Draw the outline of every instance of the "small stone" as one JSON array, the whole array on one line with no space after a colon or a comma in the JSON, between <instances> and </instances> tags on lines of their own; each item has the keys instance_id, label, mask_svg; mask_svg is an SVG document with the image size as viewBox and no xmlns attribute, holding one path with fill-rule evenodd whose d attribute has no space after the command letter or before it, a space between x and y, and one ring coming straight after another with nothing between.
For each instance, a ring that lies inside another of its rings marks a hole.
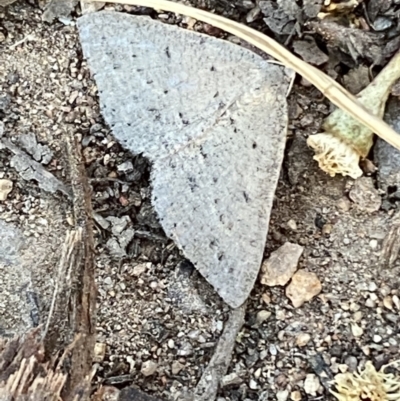
<instances>
[{"instance_id":1,"label":"small stone","mask_svg":"<svg viewBox=\"0 0 400 401\"><path fill-rule=\"evenodd\" d=\"M336 204L339 210L345 212L349 211L351 207L351 203L349 199L344 197L344 198L339 199Z\"/></svg>"},{"instance_id":2,"label":"small stone","mask_svg":"<svg viewBox=\"0 0 400 401\"><path fill-rule=\"evenodd\" d=\"M256 381L252 379L251 379L249 383L249 388L253 390L257 390L258 389L258 385Z\"/></svg>"},{"instance_id":3,"label":"small stone","mask_svg":"<svg viewBox=\"0 0 400 401\"><path fill-rule=\"evenodd\" d=\"M318 377L314 374L307 374L306 378L304 382L304 389L305 393L314 396L318 395L317 394L317 392L320 387L320 383Z\"/></svg>"},{"instance_id":4,"label":"small stone","mask_svg":"<svg viewBox=\"0 0 400 401\"><path fill-rule=\"evenodd\" d=\"M376 334L373 336L373 342L376 343L380 343L382 341L382 337L380 335Z\"/></svg>"},{"instance_id":5,"label":"small stone","mask_svg":"<svg viewBox=\"0 0 400 401\"><path fill-rule=\"evenodd\" d=\"M223 388L224 387L234 385L238 385L242 383L243 381L239 375L237 373L233 372L229 374L224 376L221 380L221 384Z\"/></svg>"},{"instance_id":6,"label":"small stone","mask_svg":"<svg viewBox=\"0 0 400 401\"><path fill-rule=\"evenodd\" d=\"M11 180L5 179L0 179L0 201L5 201L10 192L12 191L13 187L13 183Z\"/></svg>"},{"instance_id":7,"label":"small stone","mask_svg":"<svg viewBox=\"0 0 400 401\"><path fill-rule=\"evenodd\" d=\"M141 369L141 373L145 376L149 376L153 375L156 371L158 366L157 363L154 362L150 360L143 362Z\"/></svg>"},{"instance_id":8,"label":"small stone","mask_svg":"<svg viewBox=\"0 0 400 401\"><path fill-rule=\"evenodd\" d=\"M173 349L174 349L175 345L174 340L170 339L168 342L168 348Z\"/></svg>"},{"instance_id":9,"label":"small stone","mask_svg":"<svg viewBox=\"0 0 400 401\"><path fill-rule=\"evenodd\" d=\"M256 316L257 323L261 324L262 323L268 319L271 315L271 312L270 312L266 310L262 310L257 313L257 318Z\"/></svg>"},{"instance_id":10,"label":"small stone","mask_svg":"<svg viewBox=\"0 0 400 401\"><path fill-rule=\"evenodd\" d=\"M261 278L261 283L268 286L285 285L293 275L297 268L298 262L304 248L299 245L293 243L287 242L277 250L271 254L270 258L263 263L261 270L262 271Z\"/></svg>"},{"instance_id":11,"label":"small stone","mask_svg":"<svg viewBox=\"0 0 400 401\"><path fill-rule=\"evenodd\" d=\"M99 10L105 6L105 2L98 1L94 1L90 3L83 1L80 2L80 3L82 14L83 15L93 12L95 12Z\"/></svg>"},{"instance_id":12,"label":"small stone","mask_svg":"<svg viewBox=\"0 0 400 401\"><path fill-rule=\"evenodd\" d=\"M311 339L311 335L307 333L300 333L296 338L296 345L300 347L303 347L308 344L308 343Z\"/></svg>"},{"instance_id":13,"label":"small stone","mask_svg":"<svg viewBox=\"0 0 400 401\"><path fill-rule=\"evenodd\" d=\"M356 322L362 321L361 320L363 316L362 312L360 311L356 311L353 315L353 320Z\"/></svg>"},{"instance_id":14,"label":"small stone","mask_svg":"<svg viewBox=\"0 0 400 401\"><path fill-rule=\"evenodd\" d=\"M278 354L278 350L277 348L274 344L270 344L269 349L270 353L272 356L276 356Z\"/></svg>"},{"instance_id":15,"label":"small stone","mask_svg":"<svg viewBox=\"0 0 400 401\"><path fill-rule=\"evenodd\" d=\"M378 211L381 206L382 200L377 190L374 185L373 181L371 177L361 177L355 181L354 185L350 191L349 194L350 199L355 203L360 210L368 213L372 213Z\"/></svg>"},{"instance_id":16,"label":"small stone","mask_svg":"<svg viewBox=\"0 0 400 401\"><path fill-rule=\"evenodd\" d=\"M371 282L370 282L368 286L368 291L373 292L375 292L378 288L376 284L377 283Z\"/></svg>"},{"instance_id":17,"label":"small stone","mask_svg":"<svg viewBox=\"0 0 400 401\"><path fill-rule=\"evenodd\" d=\"M290 396L290 400L295 401L301 401L302 397L300 391L295 391L291 392Z\"/></svg>"},{"instance_id":18,"label":"small stone","mask_svg":"<svg viewBox=\"0 0 400 401\"><path fill-rule=\"evenodd\" d=\"M330 59L323 51L322 52L316 44L314 39L311 37L307 37L306 39L298 40L294 40L293 45L294 51L305 61L308 63L313 64L318 66L325 63Z\"/></svg>"},{"instance_id":19,"label":"small stone","mask_svg":"<svg viewBox=\"0 0 400 401\"><path fill-rule=\"evenodd\" d=\"M391 296L386 296L385 298L384 296L383 303L384 307L390 310L393 310L393 302Z\"/></svg>"},{"instance_id":20,"label":"small stone","mask_svg":"<svg viewBox=\"0 0 400 401\"><path fill-rule=\"evenodd\" d=\"M371 298L370 297L366 300L365 305L370 308L374 308L375 306L375 301Z\"/></svg>"},{"instance_id":21,"label":"small stone","mask_svg":"<svg viewBox=\"0 0 400 401\"><path fill-rule=\"evenodd\" d=\"M354 337L361 337L363 334L363 329L355 323L354 322L351 326L351 330Z\"/></svg>"},{"instance_id":22,"label":"small stone","mask_svg":"<svg viewBox=\"0 0 400 401\"><path fill-rule=\"evenodd\" d=\"M296 224L295 220L291 219L287 222L287 227L293 231L297 231L297 222Z\"/></svg>"},{"instance_id":23,"label":"small stone","mask_svg":"<svg viewBox=\"0 0 400 401\"><path fill-rule=\"evenodd\" d=\"M172 364L171 369L173 375L176 375L186 366L184 365L178 361L174 361Z\"/></svg>"},{"instance_id":24,"label":"small stone","mask_svg":"<svg viewBox=\"0 0 400 401\"><path fill-rule=\"evenodd\" d=\"M378 245L378 241L375 239L371 239L373 240L370 240L369 244L370 248L374 250L377 249Z\"/></svg>"},{"instance_id":25,"label":"small stone","mask_svg":"<svg viewBox=\"0 0 400 401\"><path fill-rule=\"evenodd\" d=\"M327 236L331 234L332 230L332 225L328 223L326 224L324 224L322 228L322 234Z\"/></svg>"},{"instance_id":26,"label":"small stone","mask_svg":"<svg viewBox=\"0 0 400 401\"><path fill-rule=\"evenodd\" d=\"M147 265L145 264L140 264L138 265L137 265L133 268L132 275L137 277L144 273L147 269Z\"/></svg>"},{"instance_id":27,"label":"small stone","mask_svg":"<svg viewBox=\"0 0 400 401\"><path fill-rule=\"evenodd\" d=\"M110 226L110 222L104 218L100 215L96 213L93 213L93 218L98 225L105 230L109 228Z\"/></svg>"},{"instance_id":28,"label":"small stone","mask_svg":"<svg viewBox=\"0 0 400 401\"><path fill-rule=\"evenodd\" d=\"M348 369L351 373L355 372L357 368L358 362L356 357L349 355L351 356L346 357L345 361L344 361Z\"/></svg>"},{"instance_id":29,"label":"small stone","mask_svg":"<svg viewBox=\"0 0 400 401\"><path fill-rule=\"evenodd\" d=\"M294 307L297 308L304 304L306 302L310 300L321 292L322 288L321 283L315 273L309 272L304 270L300 270L293 275L292 280L288 287L286 289L286 295L292 302Z\"/></svg>"},{"instance_id":30,"label":"small stone","mask_svg":"<svg viewBox=\"0 0 400 401\"><path fill-rule=\"evenodd\" d=\"M105 219L111 223L111 227L112 233L115 236L119 236L127 227L131 222L130 217L126 215L121 217L110 216Z\"/></svg>"},{"instance_id":31,"label":"small stone","mask_svg":"<svg viewBox=\"0 0 400 401\"><path fill-rule=\"evenodd\" d=\"M264 303L268 305L269 304L271 303L271 296L270 298L269 294L265 293L263 294L262 295L262 299Z\"/></svg>"},{"instance_id":32,"label":"small stone","mask_svg":"<svg viewBox=\"0 0 400 401\"><path fill-rule=\"evenodd\" d=\"M287 400L289 395L289 391L287 390L280 390L282 391L278 391L276 394L277 401L285 401Z\"/></svg>"},{"instance_id":33,"label":"small stone","mask_svg":"<svg viewBox=\"0 0 400 401\"><path fill-rule=\"evenodd\" d=\"M119 172L128 173L134 170L133 165L131 161L126 161L116 167Z\"/></svg>"},{"instance_id":34,"label":"small stone","mask_svg":"<svg viewBox=\"0 0 400 401\"><path fill-rule=\"evenodd\" d=\"M178 351L176 355L185 357L190 356L193 354L193 349L192 345L188 342L185 343L184 342Z\"/></svg>"},{"instance_id":35,"label":"small stone","mask_svg":"<svg viewBox=\"0 0 400 401\"><path fill-rule=\"evenodd\" d=\"M104 343L96 343L94 347L93 361L99 363L103 361L105 356L106 350L106 344Z\"/></svg>"}]
</instances>

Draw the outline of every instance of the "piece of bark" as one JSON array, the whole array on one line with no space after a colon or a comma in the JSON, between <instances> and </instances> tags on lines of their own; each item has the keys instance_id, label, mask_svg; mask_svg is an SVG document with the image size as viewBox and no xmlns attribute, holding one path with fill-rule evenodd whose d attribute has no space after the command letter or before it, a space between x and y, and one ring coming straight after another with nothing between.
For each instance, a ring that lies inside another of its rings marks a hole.
<instances>
[{"instance_id":1,"label":"piece of bark","mask_svg":"<svg viewBox=\"0 0 400 401\"><path fill-rule=\"evenodd\" d=\"M397 259L400 251L400 212L398 212L391 218L391 225L389 230L386 236L383 241L381 254L380 259L381 264L386 267L392 267Z\"/></svg>"},{"instance_id":2,"label":"piece of bark","mask_svg":"<svg viewBox=\"0 0 400 401\"><path fill-rule=\"evenodd\" d=\"M60 395L65 385L67 379L67 375L61 368L60 364L66 354L62 355L60 359L46 360L43 343L41 339L40 327L28 332L25 336L16 337L8 341L0 340L0 400L27 401L61 401ZM75 401L88 401L87 392L82 392L80 388L70 396ZM82 384L89 389L89 382L83 379Z\"/></svg>"},{"instance_id":3,"label":"piece of bark","mask_svg":"<svg viewBox=\"0 0 400 401\"><path fill-rule=\"evenodd\" d=\"M89 396L90 387L82 388L82 381L90 375L92 370L92 360L95 341L95 312L96 294L94 276L94 248L91 193L83 163L80 148L80 142L70 134L67 138L71 182L73 193L73 204L76 232L80 233L80 243L76 248L75 261L70 284L72 286L71 297L68 302L70 309L69 320L76 334L79 338L71 352L70 365L71 367L63 394L64 401L74 401L74 393L80 388Z\"/></svg>"}]
</instances>

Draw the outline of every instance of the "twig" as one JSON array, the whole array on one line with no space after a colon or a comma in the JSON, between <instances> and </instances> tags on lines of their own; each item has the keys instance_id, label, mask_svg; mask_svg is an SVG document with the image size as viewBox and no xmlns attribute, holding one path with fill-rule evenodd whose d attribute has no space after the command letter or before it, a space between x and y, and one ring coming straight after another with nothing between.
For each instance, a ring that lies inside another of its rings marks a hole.
<instances>
[{"instance_id":1,"label":"twig","mask_svg":"<svg viewBox=\"0 0 400 401\"><path fill-rule=\"evenodd\" d=\"M366 126L383 139L396 148L400 150L400 135L381 119L375 116L366 108L351 94L329 76L295 56L274 40L263 34L255 30L244 25L228 19L202 10L165 0L108 0L107 3L116 3L149 7L154 9L167 11L185 15L212 25L228 32L246 41L280 61L298 73L317 88L333 103L338 107ZM94 0L84 0L91 3Z\"/></svg>"}]
</instances>

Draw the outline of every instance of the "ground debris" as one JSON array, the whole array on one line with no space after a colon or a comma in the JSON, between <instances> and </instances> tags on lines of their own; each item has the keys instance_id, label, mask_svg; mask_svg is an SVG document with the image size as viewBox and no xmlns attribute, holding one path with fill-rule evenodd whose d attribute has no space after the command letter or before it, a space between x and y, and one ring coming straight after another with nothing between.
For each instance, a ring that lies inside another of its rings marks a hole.
<instances>
[{"instance_id":1,"label":"ground debris","mask_svg":"<svg viewBox=\"0 0 400 401\"><path fill-rule=\"evenodd\" d=\"M315 42L315 40L311 37L306 37L301 40L295 40L293 43L293 48L296 53L301 56L303 60L311 64L318 65L318 66L328 62L329 58L323 51L319 49Z\"/></svg>"},{"instance_id":2,"label":"ground debris","mask_svg":"<svg viewBox=\"0 0 400 401\"><path fill-rule=\"evenodd\" d=\"M11 158L10 165L16 169L24 180L35 180L40 188L48 192L53 193L59 191L70 197L71 193L70 189L42 166L42 164L34 160L5 137L0 140L0 149L7 149L15 155Z\"/></svg>"},{"instance_id":3,"label":"ground debris","mask_svg":"<svg viewBox=\"0 0 400 401\"><path fill-rule=\"evenodd\" d=\"M277 35L290 35L294 29L295 23L294 18L288 15L281 9L277 6L275 2L268 0L260 1L259 6L264 16L264 21L270 30Z\"/></svg>"},{"instance_id":4,"label":"ground debris","mask_svg":"<svg viewBox=\"0 0 400 401\"><path fill-rule=\"evenodd\" d=\"M60 19L62 20L67 19L67 20L71 18L71 14L75 8L79 1L80 0L51 0L47 5L42 17L43 21L51 23L56 19Z\"/></svg>"},{"instance_id":5,"label":"ground debris","mask_svg":"<svg viewBox=\"0 0 400 401\"><path fill-rule=\"evenodd\" d=\"M350 55L357 66L360 60L365 60L374 65L382 65L389 55L385 53L384 39L386 35L365 31L355 28L348 27L341 25L336 22L328 20L323 20L321 21L311 21L307 23L307 26L320 35L326 41L328 48L337 48L346 54Z\"/></svg>"},{"instance_id":6,"label":"ground debris","mask_svg":"<svg viewBox=\"0 0 400 401\"><path fill-rule=\"evenodd\" d=\"M382 200L379 194L374 185L373 181L371 177L360 177L355 181L354 185L350 191L349 194L350 199L356 204L358 209L365 212L370 213L376 212L381 208Z\"/></svg>"},{"instance_id":7,"label":"ground debris","mask_svg":"<svg viewBox=\"0 0 400 401\"><path fill-rule=\"evenodd\" d=\"M19 136L18 140L22 149L32 156L34 160L43 164L48 164L51 160L53 156L53 153L47 145L43 145L38 143L36 137L34 133L31 132L24 135Z\"/></svg>"},{"instance_id":8,"label":"ground debris","mask_svg":"<svg viewBox=\"0 0 400 401\"><path fill-rule=\"evenodd\" d=\"M303 0L303 6L304 12L308 18L313 18L317 17L317 16L321 10L323 4L323 0Z\"/></svg>"}]
</instances>

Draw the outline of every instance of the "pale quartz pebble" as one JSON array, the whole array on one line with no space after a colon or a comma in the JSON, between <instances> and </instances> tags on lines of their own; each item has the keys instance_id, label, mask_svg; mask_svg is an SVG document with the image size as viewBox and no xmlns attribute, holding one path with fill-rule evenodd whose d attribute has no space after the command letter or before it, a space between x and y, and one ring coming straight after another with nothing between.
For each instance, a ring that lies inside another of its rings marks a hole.
<instances>
[{"instance_id":1,"label":"pale quartz pebble","mask_svg":"<svg viewBox=\"0 0 400 401\"><path fill-rule=\"evenodd\" d=\"M149 376L153 375L156 371L158 367L157 363L154 362L150 360L143 362L141 369L141 373L145 376Z\"/></svg>"},{"instance_id":2,"label":"pale quartz pebble","mask_svg":"<svg viewBox=\"0 0 400 401\"><path fill-rule=\"evenodd\" d=\"M270 312L266 310L262 310L258 312L257 315L256 319L259 324L263 323L265 321L271 316L271 312Z\"/></svg>"},{"instance_id":3,"label":"pale quartz pebble","mask_svg":"<svg viewBox=\"0 0 400 401\"><path fill-rule=\"evenodd\" d=\"M289 395L289 391L287 390L281 390L276 393L276 397L277 401L285 401L287 400Z\"/></svg>"},{"instance_id":4,"label":"pale quartz pebble","mask_svg":"<svg viewBox=\"0 0 400 401\"><path fill-rule=\"evenodd\" d=\"M302 399L302 397L300 391L296 390L296 391L291 392L290 396L290 400L293 401L301 401Z\"/></svg>"},{"instance_id":5,"label":"pale quartz pebble","mask_svg":"<svg viewBox=\"0 0 400 401\"><path fill-rule=\"evenodd\" d=\"M306 378L304 382L304 389L305 393L310 395L312 396L316 396L318 391L320 387L320 383L318 377L314 374L307 374Z\"/></svg>"},{"instance_id":6,"label":"pale quartz pebble","mask_svg":"<svg viewBox=\"0 0 400 401\"><path fill-rule=\"evenodd\" d=\"M393 304L392 297L390 296L385 296L383 299L383 303L384 307L390 310L393 310Z\"/></svg>"},{"instance_id":7,"label":"pale quartz pebble","mask_svg":"<svg viewBox=\"0 0 400 401\"><path fill-rule=\"evenodd\" d=\"M133 268L132 275L137 276L139 276L147 270L147 268L146 264L140 264L138 265L137 265Z\"/></svg>"},{"instance_id":8,"label":"pale quartz pebble","mask_svg":"<svg viewBox=\"0 0 400 401\"><path fill-rule=\"evenodd\" d=\"M303 346L307 345L311 338L311 335L307 333L300 333L296 338L296 345L300 347L305 347Z\"/></svg>"},{"instance_id":9,"label":"pale quartz pebble","mask_svg":"<svg viewBox=\"0 0 400 401\"><path fill-rule=\"evenodd\" d=\"M354 322L351 326L351 330L354 337L361 337L363 334L363 329L355 323Z\"/></svg>"},{"instance_id":10,"label":"pale quartz pebble","mask_svg":"<svg viewBox=\"0 0 400 401\"><path fill-rule=\"evenodd\" d=\"M13 188L13 183L11 180L5 179L0 179L0 201L4 201L8 198L7 197L12 190Z\"/></svg>"}]
</instances>

